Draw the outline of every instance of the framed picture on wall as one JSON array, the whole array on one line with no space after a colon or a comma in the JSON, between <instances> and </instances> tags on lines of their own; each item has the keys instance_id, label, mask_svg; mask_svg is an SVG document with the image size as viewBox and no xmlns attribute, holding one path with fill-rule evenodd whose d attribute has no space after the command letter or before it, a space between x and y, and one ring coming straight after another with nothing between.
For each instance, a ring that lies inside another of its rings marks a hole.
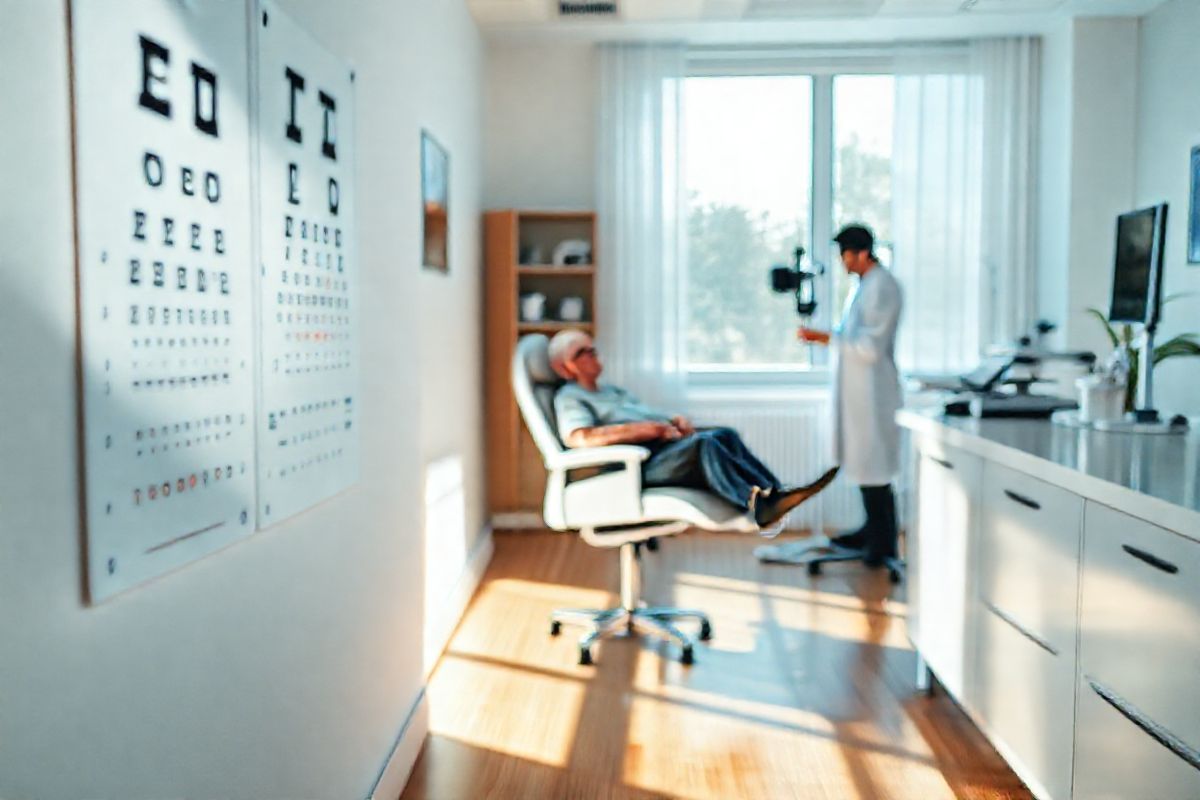
<instances>
[{"instance_id":1,"label":"framed picture on wall","mask_svg":"<svg viewBox=\"0 0 1200 800\"><path fill-rule=\"evenodd\" d=\"M1190 167L1190 199L1188 233L1188 264L1200 264L1200 146L1196 146L1191 150Z\"/></svg>"},{"instance_id":2,"label":"framed picture on wall","mask_svg":"<svg viewBox=\"0 0 1200 800\"><path fill-rule=\"evenodd\" d=\"M426 268L448 272L448 212L449 156L445 149L426 131L422 131L421 142L421 173L423 232L422 265Z\"/></svg>"}]
</instances>

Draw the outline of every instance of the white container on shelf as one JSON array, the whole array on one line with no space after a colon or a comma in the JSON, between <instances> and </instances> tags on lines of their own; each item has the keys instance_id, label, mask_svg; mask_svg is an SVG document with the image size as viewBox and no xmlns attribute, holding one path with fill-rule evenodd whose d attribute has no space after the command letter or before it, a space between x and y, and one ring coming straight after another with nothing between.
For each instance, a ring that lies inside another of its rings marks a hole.
<instances>
[{"instance_id":1,"label":"white container on shelf","mask_svg":"<svg viewBox=\"0 0 1200 800\"><path fill-rule=\"evenodd\" d=\"M1076 384L1079 394L1079 417L1082 422L1089 423L1118 420L1124 416L1125 384L1114 382L1100 375L1092 375L1077 380Z\"/></svg>"},{"instance_id":2,"label":"white container on shelf","mask_svg":"<svg viewBox=\"0 0 1200 800\"><path fill-rule=\"evenodd\" d=\"M520 317L522 321L531 322L539 322L543 320L545 316L546 296L539 292L532 292L530 293L522 294L520 298Z\"/></svg>"}]
</instances>

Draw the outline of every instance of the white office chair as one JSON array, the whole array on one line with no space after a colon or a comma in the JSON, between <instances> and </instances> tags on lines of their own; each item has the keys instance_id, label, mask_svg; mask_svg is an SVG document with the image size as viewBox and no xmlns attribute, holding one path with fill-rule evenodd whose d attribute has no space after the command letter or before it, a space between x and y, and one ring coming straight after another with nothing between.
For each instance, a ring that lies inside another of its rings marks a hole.
<instances>
[{"instance_id":1,"label":"white office chair","mask_svg":"<svg viewBox=\"0 0 1200 800\"><path fill-rule=\"evenodd\" d=\"M610 609L563 609L552 612L550 634L559 635L563 623L584 625L589 629L579 642L580 664L593 664L592 645L602 637L624 631L660 636L680 645L683 664L693 662L693 640L673 624L676 619L699 620L701 640L711 637L711 623L701 611L664 607L645 607L640 601L640 545L654 538L678 534L691 527L742 532L758 532L753 516L708 492L684 488L642 488L640 466L651 451L635 444L565 450L558 437L553 404L554 394L563 381L550 369L547 337L534 333L520 339L512 363L512 383L521 414L542 456L548 475L543 511L545 523L554 530L577 530L587 543L596 547L620 549L621 606ZM588 468L603 468L602 473L568 482L568 472Z\"/></svg>"}]
</instances>

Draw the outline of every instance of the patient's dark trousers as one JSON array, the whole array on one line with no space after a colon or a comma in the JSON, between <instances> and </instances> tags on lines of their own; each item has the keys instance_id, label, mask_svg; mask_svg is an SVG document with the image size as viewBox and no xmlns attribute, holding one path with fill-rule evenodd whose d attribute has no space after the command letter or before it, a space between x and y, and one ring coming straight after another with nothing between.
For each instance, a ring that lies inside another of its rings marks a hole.
<instances>
[{"instance_id":1,"label":"patient's dark trousers","mask_svg":"<svg viewBox=\"0 0 1200 800\"><path fill-rule=\"evenodd\" d=\"M649 443L652 454L642 467L643 485L649 487L678 486L706 490L716 494L735 506L747 509L752 487L779 489L781 485L777 477L750 452L735 430L728 428L712 428L698 431L694 434L672 442Z\"/></svg>"}]
</instances>

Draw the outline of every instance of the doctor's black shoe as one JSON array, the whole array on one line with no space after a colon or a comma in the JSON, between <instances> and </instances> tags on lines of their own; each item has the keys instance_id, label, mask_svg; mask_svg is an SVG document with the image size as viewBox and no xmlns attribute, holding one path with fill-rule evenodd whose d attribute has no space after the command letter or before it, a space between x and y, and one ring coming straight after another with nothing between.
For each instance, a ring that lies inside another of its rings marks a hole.
<instances>
[{"instance_id":1,"label":"doctor's black shoe","mask_svg":"<svg viewBox=\"0 0 1200 800\"><path fill-rule=\"evenodd\" d=\"M756 499L753 511L756 523L761 528L768 528L781 520L790 511L817 494L830 484L836 476L840 468L834 466L815 481L802 487L774 492L768 495L759 495Z\"/></svg>"},{"instance_id":2,"label":"doctor's black shoe","mask_svg":"<svg viewBox=\"0 0 1200 800\"><path fill-rule=\"evenodd\" d=\"M830 542L833 547L841 549L857 550L864 549L866 545L869 526L865 524L857 530L842 533L831 538Z\"/></svg>"}]
</instances>

